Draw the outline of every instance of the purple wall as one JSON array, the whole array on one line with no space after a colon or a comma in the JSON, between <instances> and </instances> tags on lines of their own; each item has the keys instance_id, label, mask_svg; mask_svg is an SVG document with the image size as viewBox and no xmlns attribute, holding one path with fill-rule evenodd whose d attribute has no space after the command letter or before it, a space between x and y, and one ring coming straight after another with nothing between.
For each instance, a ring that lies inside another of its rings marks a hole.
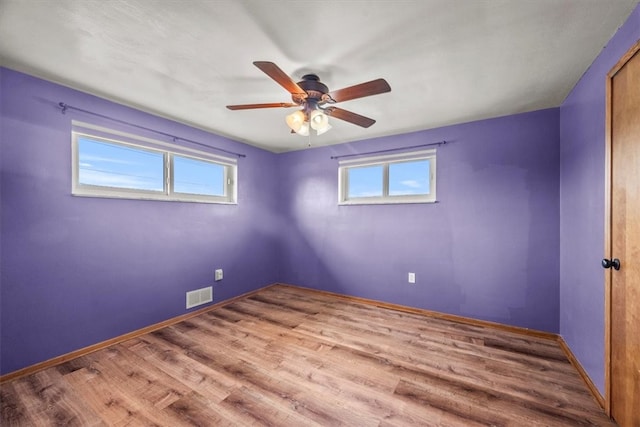
<instances>
[{"instance_id":1,"label":"purple wall","mask_svg":"<svg viewBox=\"0 0 640 427\"><path fill-rule=\"evenodd\" d=\"M215 302L278 281L541 330L560 332L596 384L603 390L603 273L598 264L603 250L604 114L604 75L640 36L640 11L638 7L559 108L341 145L276 155L0 67L0 373L6 373L184 313L184 292L212 284L213 268L225 268L225 280L214 286ZM141 132L75 112L62 115L55 105L60 101L156 129L249 155L239 161L239 202L238 206L71 197L70 121L75 119L134 133ZM438 204L361 206L337 206L337 162L329 156L441 141L451 141L438 149ZM409 271L417 273L416 285L406 283Z\"/></svg>"},{"instance_id":2,"label":"purple wall","mask_svg":"<svg viewBox=\"0 0 640 427\"><path fill-rule=\"evenodd\" d=\"M278 159L283 174L281 192L284 219L288 232L284 235L281 279L288 283L552 332L558 332L559 304L559 109L550 109L536 112L347 144L281 154ZM329 156L422 144L441 140L452 142L438 148L437 168L438 204L337 206L337 162ZM416 272L417 284L407 284L407 272Z\"/></svg>"},{"instance_id":3,"label":"purple wall","mask_svg":"<svg viewBox=\"0 0 640 427\"><path fill-rule=\"evenodd\" d=\"M1 373L6 373L134 330L185 313L185 292L213 284L213 269L224 268L226 278L214 286L214 301L220 301L277 281L278 261L277 206L272 195L276 192L276 155L16 72L0 68L1 110L1 273L0 313ZM71 166L70 121L75 119L136 133L112 122L101 122L93 117L71 112L64 115L55 106L59 101L187 138L247 154L247 158L239 159L239 204L235 206L208 204L71 197Z\"/></svg>"},{"instance_id":4,"label":"purple wall","mask_svg":"<svg viewBox=\"0 0 640 427\"><path fill-rule=\"evenodd\" d=\"M560 238L560 333L602 393L604 390L604 274L600 264L604 251L604 163L605 141L605 76L619 59L640 37L640 6L638 6L586 72L560 108L560 137L561 141L560 220L561 227Z\"/></svg>"}]
</instances>

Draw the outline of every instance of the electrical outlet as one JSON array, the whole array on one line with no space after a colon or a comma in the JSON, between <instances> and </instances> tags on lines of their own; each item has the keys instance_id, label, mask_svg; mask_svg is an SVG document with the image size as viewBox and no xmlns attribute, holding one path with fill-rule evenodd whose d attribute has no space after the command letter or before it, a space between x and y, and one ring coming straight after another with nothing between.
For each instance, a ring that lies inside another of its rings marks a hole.
<instances>
[{"instance_id":1,"label":"electrical outlet","mask_svg":"<svg viewBox=\"0 0 640 427\"><path fill-rule=\"evenodd\" d=\"M411 272L409 272L408 275L408 283L415 284L416 282L416 277L415 273Z\"/></svg>"},{"instance_id":2,"label":"electrical outlet","mask_svg":"<svg viewBox=\"0 0 640 427\"><path fill-rule=\"evenodd\" d=\"M215 281L219 281L223 279L223 270L221 269L216 269L215 272Z\"/></svg>"}]
</instances>

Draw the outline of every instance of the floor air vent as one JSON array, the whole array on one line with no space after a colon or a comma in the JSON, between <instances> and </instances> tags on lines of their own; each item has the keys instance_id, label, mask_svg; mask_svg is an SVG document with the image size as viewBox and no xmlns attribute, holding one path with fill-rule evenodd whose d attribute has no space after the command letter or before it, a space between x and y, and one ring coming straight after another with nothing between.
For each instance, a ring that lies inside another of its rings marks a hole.
<instances>
[{"instance_id":1,"label":"floor air vent","mask_svg":"<svg viewBox=\"0 0 640 427\"><path fill-rule=\"evenodd\" d=\"M186 292L186 307L187 309L213 301L213 291L211 286L192 291Z\"/></svg>"}]
</instances>

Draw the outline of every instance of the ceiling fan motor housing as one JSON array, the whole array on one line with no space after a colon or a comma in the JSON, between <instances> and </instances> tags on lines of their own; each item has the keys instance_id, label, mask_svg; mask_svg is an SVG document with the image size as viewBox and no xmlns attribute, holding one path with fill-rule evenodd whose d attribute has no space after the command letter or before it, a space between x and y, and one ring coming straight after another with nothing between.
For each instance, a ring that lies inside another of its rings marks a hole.
<instances>
[{"instance_id":1,"label":"ceiling fan motor housing","mask_svg":"<svg viewBox=\"0 0 640 427\"><path fill-rule=\"evenodd\" d=\"M320 102L326 102L325 96L329 91L327 86L321 82L318 76L314 74L307 74L303 76L301 81L296 84L305 91L307 95L306 99L300 97L295 94L292 95L292 100L301 105L305 103L305 102L313 104L314 106Z\"/></svg>"}]
</instances>

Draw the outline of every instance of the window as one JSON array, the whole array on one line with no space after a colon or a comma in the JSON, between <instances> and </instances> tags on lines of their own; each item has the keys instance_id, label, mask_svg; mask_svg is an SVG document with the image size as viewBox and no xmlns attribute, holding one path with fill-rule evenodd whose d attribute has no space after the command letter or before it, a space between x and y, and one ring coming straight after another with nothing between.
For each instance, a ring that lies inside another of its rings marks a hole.
<instances>
[{"instance_id":1,"label":"window","mask_svg":"<svg viewBox=\"0 0 640 427\"><path fill-rule=\"evenodd\" d=\"M136 137L117 132L110 131L114 137L105 136L105 132L96 127L92 127L96 135L74 130L72 134L73 166L73 195L84 196L180 201L214 203L236 203L236 160L218 156L208 153ZM132 138L137 142L129 142Z\"/></svg>"},{"instance_id":2,"label":"window","mask_svg":"<svg viewBox=\"0 0 640 427\"><path fill-rule=\"evenodd\" d=\"M78 134L77 138L78 152L78 184L85 186L127 189L154 192L164 192L164 157L163 153L130 146L107 142L90 137Z\"/></svg>"},{"instance_id":3,"label":"window","mask_svg":"<svg viewBox=\"0 0 640 427\"><path fill-rule=\"evenodd\" d=\"M347 169L348 186L347 189L347 199L374 197L383 197L383 175L384 169L383 165L374 165L372 166L366 166L354 167Z\"/></svg>"},{"instance_id":4,"label":"window","mask_svg":"<svg viewBox=\"0 0 640 427\"><path fill-rule=\"evenodd\" d=\"M225 167L219 164L208 162L195 158L173 155L173 192L176 193L223 197L225 193Z\"/></svg>"},{"instance_id":5,"label":"window","mask_svg":"<svg viewBox=\"0 0 640 427\"><path fill-rule=\"evenodd\" d=\"M436 154L435 150L424 151L341 161L339 165L339 204L376 204L399 203L428 203L436 201L436 181L435 176Z\"/></svg>"}]
</instances>

